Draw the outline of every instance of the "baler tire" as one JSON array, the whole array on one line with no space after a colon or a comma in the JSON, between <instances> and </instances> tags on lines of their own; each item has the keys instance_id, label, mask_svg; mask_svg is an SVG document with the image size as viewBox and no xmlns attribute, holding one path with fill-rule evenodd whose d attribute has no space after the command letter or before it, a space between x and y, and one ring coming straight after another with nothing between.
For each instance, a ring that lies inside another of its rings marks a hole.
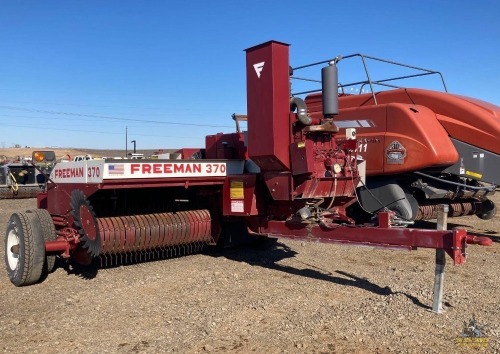
<instances>
[{"instance_id":1,"label":"baler tire","mask_svg":"<svg viewBox=\"0 0 500 354\"><path fill-rule=\"evenodd\" d=\"M10 218L7 226L5 240L5 259L7 271L10 281L16 286L24 286L33 284L38 282L41 278L45 262L45 245L41 230L41 226L39 220L31 213L13 213ZM17 255L12 248L18 246Z\"/></svg>"},{"instance_id":2,"label":"baler tire","mask_svg":"<svg viewBox=\"0 0 500 354\"><path fill-rule=\"evenodd\" d=\"M406 198L396 202L389 206L388 207L389 210L395 212L397 216L405 220L410 221L414 221L417 216L418 210L418 203L414 196L410 192L405 192L405 196Z\"/></svg>"},{"instance_id":3,"label":"baler tire","mask_svg":"<svg viewBox=\"0 0 500 354\"><path fill-rule=\"evenodd\" d=\"M476 214L480 219L485 220L489 220L493 218L496 214L497 211L496 204L492 201L488 199L487 199L481 203L486 206L486 212L480 214Z\"/></svg>"},{"instance_id":4,"label":"baler tire","mask_svg":"<svg viewBox=\"0 0 500 354\"><path fill-rule=\"evenodd\" d=\"M51 241L55 240L57 236L55 227L51 216L49 212L45 209L34 209L32 210L28 210L25 212L35 214L39 220L44 241ZM56 255L46 255L46 259L43 272L45 275L54 271L56 259Z\"/></svg>"}]
</instances>

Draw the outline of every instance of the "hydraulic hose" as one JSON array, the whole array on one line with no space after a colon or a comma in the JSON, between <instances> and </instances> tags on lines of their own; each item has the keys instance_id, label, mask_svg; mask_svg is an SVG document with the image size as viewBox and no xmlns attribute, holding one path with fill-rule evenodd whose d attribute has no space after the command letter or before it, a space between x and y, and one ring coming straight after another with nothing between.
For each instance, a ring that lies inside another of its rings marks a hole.
<instances>
[{"instance_id":1,"label":"hydraulic hose","mask_svg":"<svg viewBox=\"0 0 500 354\"><path fill-rule=\"evenodd\" d=\"M303 124L307 126L311 125L312 123L312 118L308 115L307 110L307 106L305 102L301 98L297 97L291 97L290 102L290 106L292 113L296 108L297 110L297 116L299 121Z\"/></svg>"}]
</instances>

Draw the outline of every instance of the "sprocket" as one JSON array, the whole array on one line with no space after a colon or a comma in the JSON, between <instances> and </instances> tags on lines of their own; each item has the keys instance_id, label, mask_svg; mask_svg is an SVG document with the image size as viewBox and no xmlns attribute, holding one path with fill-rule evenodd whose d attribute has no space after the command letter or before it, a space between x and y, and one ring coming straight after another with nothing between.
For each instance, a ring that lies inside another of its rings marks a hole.
<instances>
[{"instance_id":1,"label":"sprocket","mask_svg":"<svg viewBox=\"0 0 500 354\"><path fill-rule=\"evenodd\" d=\"M71 210L72 208L71 215L73 216L74 222L80 235L80 239L84 248L87 248L88 253L92 256L95 257L99 256L101 248L101 239L97 222L93 208L90 203L86 198L83 192L79 190L73 190L71 194L70 202Z\"/></svg>"}]
</instances>

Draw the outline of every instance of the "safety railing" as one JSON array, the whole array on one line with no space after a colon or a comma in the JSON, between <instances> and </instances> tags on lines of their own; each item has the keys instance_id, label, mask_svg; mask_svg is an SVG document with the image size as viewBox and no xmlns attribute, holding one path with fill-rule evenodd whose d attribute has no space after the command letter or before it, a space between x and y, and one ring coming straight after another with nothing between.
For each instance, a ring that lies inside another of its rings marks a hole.
<instances>
[{"instance_id":1,"label":"safety railing","mask_svg":"<svg viewBox=\"0 0 500 354\"><path fill-rule=\"evenodd\" d=\"M368 86L374 101L377 105L376 91L373 86L382 86L390 88L403 88L407 86L396 85L395 82L415 78L432 75L438 75L443 87L444 91L447 92L447 87L441 72L433 70L418 67L389 60L379 58L358 53L345 56L338 56L335 58L295 67L291 68L290 76L291 80L301 81L321 85L321 80L311 78L296 76L295 72L316 66L329 63L333 61L339 62L352 58L360 58L362 63L366 79L343 84L339 82L339 94L346 94L345 89L350 87L359 86L359 94L363 93L366 86ZM374 80L371 75L368 69L368 62L369 60L392 65L412 70L417 72L406 75L397 75L386 78ZM310 90L292 91L292 96L304 95L314 93L321 92L321 88L315 88ZM342 69L339 65L339 72L342 73Z\"/></svg>"}]
</instances>

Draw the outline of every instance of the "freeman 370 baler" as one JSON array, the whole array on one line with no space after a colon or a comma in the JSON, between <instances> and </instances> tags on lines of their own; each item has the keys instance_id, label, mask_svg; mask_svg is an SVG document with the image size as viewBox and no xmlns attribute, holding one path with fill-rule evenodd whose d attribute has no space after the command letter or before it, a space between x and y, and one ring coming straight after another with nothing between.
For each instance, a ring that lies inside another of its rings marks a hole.
<instances>
[{"instance_id":1,"label":"freeman 370 baler","mask_svg":"<svg viewBox=\"0 0 500 354\"><path fill-rule=\"evenodd\" d=\"M355 189L363 182L363 162L359 157L356 129L350 128L339 130L335 123L338 110L338 81L336 60L329 61L322 69L322 114L309 115L305 101L290 94L289 45L271 41L246 50L248 131L206 136L206 147L196 156L200 159L178 160L95 160L54 164L45 191L37 195L38 209L13 214L8 224L5 241L7 271L12 282L18 287L38 282L43 273L52 270L56 256L86 264L94 257L101 256L112 260L143 259L167 253L175 254L199 249L203 244L220 242L224 238L236 238L246 233L256 236L290 238L300 240L348 244L411 250L422 247L444 250L457 265L465 262L467 243L490 244L490 239L470 236L463 230L428 230L407 228L407 222L388 209L380 210L368 224L357 224L347 211L358 202ZM53 152L34 152L34 160L44 162L55 159ZM415 107L409 103L399 103L395 109L411 111ZM409 145L406 153L409 159L413 152ZM358 119L366 119L364 112Z\"/></svg>"}]
</instances>

